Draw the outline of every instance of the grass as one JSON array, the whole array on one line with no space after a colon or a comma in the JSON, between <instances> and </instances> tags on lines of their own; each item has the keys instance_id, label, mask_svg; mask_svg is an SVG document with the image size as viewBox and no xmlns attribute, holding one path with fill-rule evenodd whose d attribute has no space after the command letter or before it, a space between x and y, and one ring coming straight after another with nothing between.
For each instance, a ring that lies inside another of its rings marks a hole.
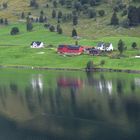
<instances>
[{"instance_id":1,"label":"grass","mask_svg":"<svg viewBox=\"0 0 140 140\"><path fill-rule=\"evenodd\" d=\"M132 42L136 41L135 42L140 46L140 38L138 37L129 37L125 36L125 37L121 36L113 37L105 37L98 39L95 40L82 38L78 41L80 45L92 46L96 46L97 42L99 41L112 42L114 47L117 49L117 44L119 39L121 38L125 43L127 47L127 50L123 53L127 56L126 58L116 59L110 59L110 55L118 54L118 51L114 51L113 53L105 55L106 56L91 56L87 55L73 56L72 57L68 56L62 56L58 54L57 53L57 46L60 44L75 44L75 40L69 36L65 35L60 35L54 32L53 33L44 28L42 24L35 24L34 26L34 30L31 32L27 32L25 26L26 28L25 24L21 23L20 24L16 23L18 24L14 24L6 26L1 28L0 41L0 65L18 65L39 66L45 67L60 68L85 68L87 63L89 60L93 60L94 64L98 65L99 64L101 60L105 60L105 65L103 66L104 68L125 69L136 69L140 70L140 68L139 63L140 65L139 59L131 58L134 56L138 54L140 50L133 50L131 47ZM43 41L45 44L45 48L39 49L32 49L31 50L30 45L32 41ZM20 31L19 35L11 36L9 33L12 27L15 27L13 26L19 27ZM44 54L39 54L39 52L44 52ZM53 47L49 47L49 45L53 45Z\"/></svg>"}]
</instances>

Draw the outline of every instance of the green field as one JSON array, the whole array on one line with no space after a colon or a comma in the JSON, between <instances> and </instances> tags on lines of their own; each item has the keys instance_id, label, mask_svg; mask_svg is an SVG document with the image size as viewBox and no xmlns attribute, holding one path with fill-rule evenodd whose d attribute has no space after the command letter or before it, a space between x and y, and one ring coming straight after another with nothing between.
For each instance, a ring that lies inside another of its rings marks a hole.
<instances>
[{"instance_id":1,"label":"green field","mask_svg":"<svg viewBox=\"0 0 140 140\"><path fill-rule=\"evenodd\" d=\"M71 37L64 34L60 35L55 32L52 33L43 27L43 24L35 24L32 32L27 32L26 30L26 26L23 22L22 24L16 23L18 24L13 24L6 26L2 26L0 30L0 65L6 65L11 66L15 65L22 66L20 65L29 66L37 66L53 68L85 68L88 61L92 60L96 66L101 67L99 64L101 60L105 60L105 65L103 66L104 68L125 69L129 69L140 70L140 65L139 59L133 58L136 55L140 53L139 49L136 50L131 48L131 46L132 42L136 42L138 46L139 48L140 46L140 38L138 37L117 36L115 37L106 37L94 40L81 38L79 41L79 45L93 46L97 46L96 45L98 41L112 42L114 47L116 50L109 54L105 54L104 56L91 56L83 54L79 56L64 56L57 54L57 46L60 44L75 44L75 40ZM124 57L120 59L111 59L110 56L113 55L119 54L119 53L117 49L117 44L120 38L121 39L122 39L127 47L127 49L124 53L125 57ZM43 41L45 45L45 48L39 49L34 49L30 48L30 45L32 41ZM11 28L15 26L19 27L20 33L17 35L12 36L10 33ZM39 53L44 52L43 55Z\"/></svg>"}]
</instances>

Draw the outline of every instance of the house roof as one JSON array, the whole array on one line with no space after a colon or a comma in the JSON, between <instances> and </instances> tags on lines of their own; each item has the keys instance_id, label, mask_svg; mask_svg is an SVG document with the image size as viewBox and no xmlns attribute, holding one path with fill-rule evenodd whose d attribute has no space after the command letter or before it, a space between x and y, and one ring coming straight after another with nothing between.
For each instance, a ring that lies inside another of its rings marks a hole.
<instances>
[{"instance_id":1,"label":"house roof","mask_svg":"<svg viewBox=\"0 0 140 140\"><path fill-rule=\"evenodd\" d=\"M35 45L39 46L42 42L38 41L34 41L30 44L33 45Z\"/></svg>"},{"instance_id":2,"label":"house roof","mask_svg":"<svg viewBox=\"0 0 140 140\"><path fill-rule=\"evenodd\" d=\"M82 46L72 45L59 45L58 48L62 48L67 47L69 49L76 50L80 48Z\"/></svg>"},{"instance_id":3,"label":"house roof","mask_svg":"<svg viewBox=\"0 0 140 140\"><path fill-rule=\"evenodd\" d=\"M103 47L101 46L105 44L103 42L99 42L97 45L97 47Z\"/></svg>"},{"instance_id":4,"label":"house roof","mask_svg":"<svg viewBox=\"0 0 140 140\"><path fill-rule=\"evenodd\" d=\"M109 47L111 43L104 43L104 47Z\"/></svg>"}]
</instances>

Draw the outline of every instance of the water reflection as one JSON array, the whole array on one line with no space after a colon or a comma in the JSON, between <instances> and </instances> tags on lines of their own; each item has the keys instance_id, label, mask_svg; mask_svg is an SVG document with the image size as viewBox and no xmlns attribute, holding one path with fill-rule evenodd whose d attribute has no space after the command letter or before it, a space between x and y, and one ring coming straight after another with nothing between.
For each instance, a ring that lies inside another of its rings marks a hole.
<instances>
[{"instance_id":1,"label":"water reflection","mask_svg":"<svg viewBox=\"0 0 140 140\"><path fill-rule=\"evenodd\" d=\"M32 87L34 91L36 91L40 93L42 93L43 89L43 76L40 74L36 74L38 75L32 75L31 82Z\"/></svg>"},{"instance_id":2,"label":"water reflection","mask_svg":"<svg viewBox=\"0 0 140 140\"><path fill-rule=\"evenodd\" d=\"M133 139L134 140L139 138L140 122L140 88L136 79L135 75L130 77L127 74L126 79L122 77L120 73L120 77L112 74L94 73L83 73L79 74L63 73L53 73L53 72L46 75L44 74L30 74L26 75L22 81L17 78L19 77L9 77L6 83L0 82L0 116L6 116L2 118L10 118L5 120L5 123L11 124L11 120L16 126L18 126L15 130L20 131L20 139L24 139L23 135L25 136L24 130L29 132L29 137L34 137L36 133L40 136L44 136L44 139L51 138L49 139L74 140L91 140L96 139L100 140L104 139L129 140ZM8 130L12 128L6 125ZM13 134L14 129L10 130ZM30 136L31 132L34 136ZM48 76L52 74L51 78ZM37 134L36 137L38 139Z\"/></svg>"}]
</instances>

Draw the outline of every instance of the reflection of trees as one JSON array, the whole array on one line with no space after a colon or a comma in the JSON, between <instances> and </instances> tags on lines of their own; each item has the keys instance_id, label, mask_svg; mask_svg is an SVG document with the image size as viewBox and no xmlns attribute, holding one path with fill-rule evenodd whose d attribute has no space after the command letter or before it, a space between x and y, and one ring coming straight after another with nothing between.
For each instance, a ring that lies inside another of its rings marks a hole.
<instances>
[{"instance_id":1,"label":"reflection of trees","mask_svg":"<svg viewBox=\"0 0 140 140\"><path fill-rule=\"evenodd\" d=\"M117 91L118 95L122 95L123 94L123 90L124 86L123 87L124 82L122 85L122 80L118 79L117 80Z\"/></svg>"},{"instance_id":2,"label":"reflection of trees","mask_svg":"<svg viewBox=\"0 0 140 140\"><path fill-rule=\"evenodd\" d=\"M72 87L70 90L70 96L71 94L70 98L72 99L70 99L72 111L73 114L76 114L77 112L76 99L76 93L74 89Z\"/></svg>"},{"instance_id":3,"label":"reflection of trees","mask_svg":"<svg viewBox=\"0 0 140 140\"><path fill-rule=\"evenodd\" d=\"M31 113L35 112L36 106L36 102L33 97L32 94L32 88L30 87L26 87L25 92L25 96L28 108Z\"/></svg>"},{"instance_id":4,"label":"reflection of trees","mask_svg":"<svg viewBox=\"0 0 140 140\"><path fill-rule=\"evenodd\" d=\"M131 121L133 120L135 122L139 120L140 122L140 103L138 99L133 98L130 98L123 100L126 113L128 117Z\"/></svg>"},{"instance_id":5,"label":"reflection of trees","mask_svg":"<svg viewBox=\"0 0 140 140\"><path fill-rule=\"evenodd\" d=\"M4 108L6 108L6 102L5 101L6 97L5 97L7 93L8 92L4 92L7 90L2 89L4 88L0 86L0 99Z\"/></svg>"},{"instance_id":6,"label":"reflection of trees","mask_svg":"<svg viewBox=\"0 0 140 140\"><path fill-rule=\"evenodd\" d=\"M136 85L135 87L135 82L133 81L132 80L130 84L132 85L130 85L132 93L136 92L135 91Z\"/></svg>"},{"instance_id":7,"label":"reflection of trees","mask_svg":"<svg viewBox=\"0 0 140 140\"><path fill-rule=\"evenodd\" d=\"M57 110L57 112L60 116L62 114L61 107L61 91L59 86L58 86L55 91L55 97Z\"/></svg>"},{"instance_id":8,"label":"reflection of trees","mask_svg":"<svg viewBox=\"0 0 140 140\"><path fill-rule=\"evenodd\" d=\"M93 77L93 72L86 72L87 77L88 81L88 84L92 85L96 83L94 83L95 81Z\"/></svg>"},{"instance_id":9,"label":"reflection of trees","mask_svg":"<svg viewBox=\"0 0 140 140\"><path fill-rule=\"evenodd\" d=\"M17 84L13 83L10 83L10 88L12 92L13 93L17 94L18 92L18 88Z\"/></svg>"},{"instance_id":10,"label":"reflection of trees","mask_svg":"<svg viewBox=\"0 0 140 140\"><path fill-rule=\"evenodd\" d=\"M51 88L50 87L48 91L50 91L48 93L50 105L51 109L51 113L54 114L55 112L55 104L53 96L53 93Z\"/></svg>"}]
</instances>

